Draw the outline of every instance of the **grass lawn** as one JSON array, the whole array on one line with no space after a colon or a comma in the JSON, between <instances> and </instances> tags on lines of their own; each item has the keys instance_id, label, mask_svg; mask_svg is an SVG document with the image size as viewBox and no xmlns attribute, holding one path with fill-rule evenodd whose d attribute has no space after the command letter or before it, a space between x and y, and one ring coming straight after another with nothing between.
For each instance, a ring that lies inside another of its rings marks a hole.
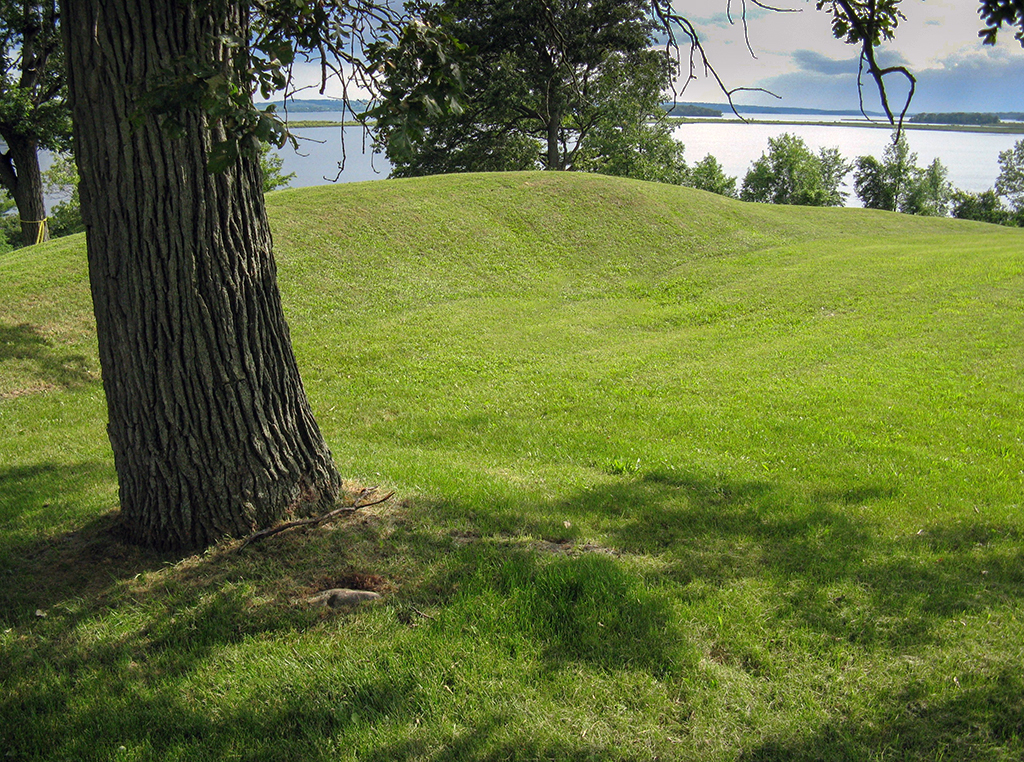
<instances>
[{"instance_id":1,"label":"grass lawn","mask_svg":"<svg viewBox=\"0 0 1024 762\"><path fill-rule=\"evenodd\" d=\"M81 236L0 256L0 753L21 760L1019 760L1024 753L1024 230L851 209L827 210L745 204L687 189L584 175L531 173L427 178L283 191L268 196L285 305L307 391L341 471L356 483L396 491L394 500L313 530L284 533L241 550L235 540L183 559L123 545L116 536L116 480L109 448ZM383 600L341 612L303 603L319 590L340 586L377 590Z\"/></svg>"}]
</instances>

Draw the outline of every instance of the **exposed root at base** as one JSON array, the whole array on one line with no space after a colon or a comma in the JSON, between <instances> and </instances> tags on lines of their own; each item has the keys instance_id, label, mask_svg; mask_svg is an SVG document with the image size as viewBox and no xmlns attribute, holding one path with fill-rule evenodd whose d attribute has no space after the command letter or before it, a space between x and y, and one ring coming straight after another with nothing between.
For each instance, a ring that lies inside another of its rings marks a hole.
<instances>
[{"instance_id":1,"label":"exposed root at base","mask_svg":"<svg viewBox=\"0 0 1024 762\"><path fill-rule=\"evenodd\" d=\"M348 506L343 506L316 517L292 521L259 531L247 536L237 548L238 552L249 545L290 529L302 527L315 526L322 524L345 513L352 513L363 508L381 504L392 498L395 492L389 492L381 497L361 503L360 500L374 493L374 490L363 490L355 504Z\"/></svg>"}]
</instances>

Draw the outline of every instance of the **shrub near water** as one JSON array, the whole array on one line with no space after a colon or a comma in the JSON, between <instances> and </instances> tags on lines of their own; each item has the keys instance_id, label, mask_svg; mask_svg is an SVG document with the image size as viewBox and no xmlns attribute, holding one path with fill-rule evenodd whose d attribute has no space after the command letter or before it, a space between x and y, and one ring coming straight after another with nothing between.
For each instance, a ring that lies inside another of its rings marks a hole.
<instances>
[{"instance_id":1,"label":"shrub near water","mask_svg":"<svg viewBox=\"0 0 1024 762\"><path fill-rule=\"evenodd\" d=\"M189 558L160 556L120 544L113 529L116 484L107 444L81 237L0 257L0 747L18 759L921 759L1016 759L1024 755L1024 626L1021 497L1024 487L1023 347L1024 240L1019 230L858 210L821 210L749 205L673 187L551 173L452 177L281 192L269 196L287 314L311 401L342 471L363 483L398 491L395 500L314 532L282 534L241 551L231 542ZM345 613L301 603L322 589L355 586L382 592L383 602Z\"/></svg>"}]
</instances>

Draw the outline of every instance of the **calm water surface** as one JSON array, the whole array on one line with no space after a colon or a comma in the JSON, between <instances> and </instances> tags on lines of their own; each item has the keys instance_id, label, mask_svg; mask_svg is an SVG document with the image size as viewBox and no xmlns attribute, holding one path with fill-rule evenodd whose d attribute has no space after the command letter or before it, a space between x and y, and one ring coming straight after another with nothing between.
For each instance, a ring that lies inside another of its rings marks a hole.
<instances>
[{"instance_id":1,"label":"calm water surface","mask_svg":"<svg viewBox=\"0 0 1024 762\"><path fill-rule=\"evenodd\" d=\"M286 174L294 171L296 177L290 182L290 187L302 187L327 184L333 182L356 182L388 178L392 166L383 155L371 153L371 139L358 127L295 128L299 145L297 151L288 145L277 151L284 161L282 171ZM324 113L301 115L320 120L342 119L342 114Z\"/></svg>"},{"instance_id":2,"label":"calm water surface","mask_svg":"<svg viewBox=\"0 0 1024 762\"><path fill-rule=\"evenodd\" d=\"M717 123L695 123L680 125L673 133L685 145L687 162L693 164L708 154L716 156L727 174L742 179L751 165L767 148L768 139L788 132L802 138L812 150L836 146L850 160L862 155L874 155L880 159L890 139L890 130L860 126L837 115L835 126L766 124L746 124L730 116ZM302 187L339 182L369 181L387 178L391 166L382 154L372 154L370 140L359 127L298 128L299 151L287 146L279 151L285 173L295 172L290 187ZM974 192L992 188L999 171L997 154L1012 147L1023 135L907 130L909 146L918 156L918 166L925 167L938 157L949 171L949 179L958 188ZM821 121L829 117L781 114L756 118L791 121ZM318 113L298 116L321 120L342 120L341 113ZM851 174L846 185L848 206L856 206L860 203L852 193ZM48 168L51 158L48 152L40 152L42 170ZM61 198L49 195L46 200L48 208ZM344 159L344 170L339 174L339 165Z\"/></svg>"},{"instance_id":3,"label":"calm water surface","mask_svg":"<svg viewBox=\"0 0 1024 762\"><path fill-rule=\"evenodd\" d=\"M767 150L768 139L788 133L800 136L812 150L836 146L849 161L863 155L872 155L880 159L891 138L890 130L861 126L840 125L833 126L801 125L747 124L732 120L718 124L699 123L680 125L673 135L686 145L686 159L692 164L710 153L718 159L727 174L738 177L741 182L751 163ZM909 147L918 157L918 166L925 167L938 158L949 171L949 180L957 187L968 191L977 192L992 188L999 173L998 153L1013 147L1024 135L912 130L906 130ZM847 189L852 194L852 174ZM847 203L853 205L857 200L854 196Z\"/></svg>"},{"instance_id":4,"label":"calm water surface","mask_svg":"<svg viewBox=\"0 0 1024 762\"><path fill-rule=\"evenodd\" d=\"M788 132L802 138L813 151L823 147L837 147L850 160L862 155L873 155L880 158L891 138L889 130L840 123L834 126L766 124L745 124L733 118L717 123L696 123L680 125L674 132L675 137L686 145L686 159L692 164L710 153L716 157L728 174L742 179L749 167L767 148L768 139ZM292 188L334 182L342 156L342 136L344 132L345 168L338 179L339 183L387 178L390 166L384 156L370 153L370 142L357 127L299 128L300 154L288 147L281 149L285 172L296 172ZM998 152L1011 148L1023 135L907 130L910 149L918 155L918 166L925 167L938 157L949 171L949 179L957 188L977 192L993 187L998 171ZM324 119L341 118L332 114L310 114L309 118ZM807 120L807 116L794 116L793 120ZM854 196L846 203L853 205L858 203ZM785 114L772 117L789 119Z\"/></svg>"}]
</instances>

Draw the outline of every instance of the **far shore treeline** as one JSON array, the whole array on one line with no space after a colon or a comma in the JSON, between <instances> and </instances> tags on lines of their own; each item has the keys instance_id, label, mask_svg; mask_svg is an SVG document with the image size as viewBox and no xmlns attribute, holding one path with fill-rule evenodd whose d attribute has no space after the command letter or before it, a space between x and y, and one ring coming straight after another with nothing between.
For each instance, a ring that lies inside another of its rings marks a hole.
<instances>
[{"instance_id":1,"label":"far shore treeline","mask_svg":"<svg viewBox=\"0 0 1024 762\"><path fill-rule=\"evenodd\" d=\"M908 121L915 124L931 124L975 126L994 125L1007 121L1024 121L1024 112L921 112L911 115ZM327 99L289 99L286 104L280 101L270 104L278 114L325 113L337 113L348 111L354 114L360 114L367 110L368 103L362 100L350 100L347 107L342 101ZM687 102L666 102L661 104L669 117L709 118L722 117L733 108L727 104ZM755 114L788 114L842 116L864 116L860 111L842 111L774 106L755 106L740 104L735 107L742 113ZM877 117L883 115L869 111L868 116Z\"/></svg>"},{"instance_id":2,"label":"far shore treeline","mask_svg":"<svg viewBox=\"0 0 1024 762\"><path fill-rule=\"evenodd\" d=\"M922 112L912 116L909 121L913 123L928 124L969 125L986 125L999 124L1001 120L999 115L995 113L963 112L956 112L934 113Z\"/></svg>"}]
</instances>

